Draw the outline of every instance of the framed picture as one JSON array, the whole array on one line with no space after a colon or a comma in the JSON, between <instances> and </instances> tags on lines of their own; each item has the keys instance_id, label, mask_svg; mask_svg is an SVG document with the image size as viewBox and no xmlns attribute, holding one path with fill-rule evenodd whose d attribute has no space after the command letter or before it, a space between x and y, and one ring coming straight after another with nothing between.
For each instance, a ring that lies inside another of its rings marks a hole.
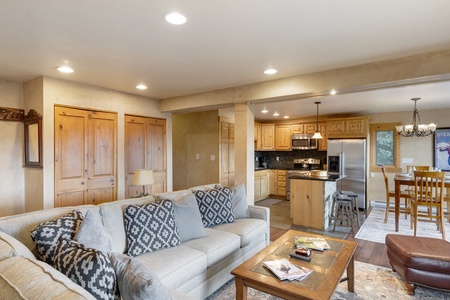
<instances>
[{"instance_id":1,"label":"framed picture","mask_svg":"<svg viewBox=\"0 0 450 300\"><path fill-rule=\"evenodd\" d=\"M450 171L450 128L440 128L436 130L434 137L433 149L434 157L434 167L436 167L443 171Z\"/></svg>"}]
</instances>

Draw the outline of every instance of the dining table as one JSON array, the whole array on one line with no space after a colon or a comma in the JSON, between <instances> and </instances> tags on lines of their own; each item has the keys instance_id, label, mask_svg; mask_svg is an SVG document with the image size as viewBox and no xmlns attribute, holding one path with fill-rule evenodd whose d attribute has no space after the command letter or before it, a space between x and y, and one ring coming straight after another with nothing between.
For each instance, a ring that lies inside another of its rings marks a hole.
<instances>
[{"instance_id":1,"label":"dining table","mask_svg":"<svg viewBox=\"0 0 450 300\"><path fill-rule=\"evenodd\" d=\"M395 231L398 232L399 230L399 225L400 205L400 201L401 187L404 186L414 186L414 175L410 175L407 173L400 173L395 175L394 179L395 187ZM446 188L450 188L450 179L447 175L445 178L444 187Z\"/></svg>"}]
</instances>

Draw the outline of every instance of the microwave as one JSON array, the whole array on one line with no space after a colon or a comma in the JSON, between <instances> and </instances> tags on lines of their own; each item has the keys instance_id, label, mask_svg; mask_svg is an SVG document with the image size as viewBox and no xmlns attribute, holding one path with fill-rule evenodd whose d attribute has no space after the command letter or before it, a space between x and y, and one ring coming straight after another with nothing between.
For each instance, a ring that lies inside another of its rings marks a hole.
<instances>
[{"instance_id":1,"label":"microwave","mask_svg":"<svg viewBox=\"0 0 450 300\"><path fill-rule=\"evenodd\" d=\"M291 137L291 149L294 150L305 150L316 149L318 148L317 139L311 139L312 135L308 134L292 134Z\"/></svg>"}]
</instances>

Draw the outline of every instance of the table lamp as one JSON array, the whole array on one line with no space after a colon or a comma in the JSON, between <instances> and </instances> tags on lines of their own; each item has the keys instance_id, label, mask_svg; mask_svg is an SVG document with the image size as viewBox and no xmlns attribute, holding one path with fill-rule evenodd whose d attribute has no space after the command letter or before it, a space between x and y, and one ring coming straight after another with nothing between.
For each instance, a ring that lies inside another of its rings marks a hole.
<instances>
[{"instance_id":1,"label":"table lamp","mask_svg":"<svg viewBox=\"0 0 450 300\"><path fill-rule=\"evenodd\" d=\"M143 188L143 192L141 196L148 196L149 194L150 193L145 193L145 186L153 184L154 182L153 170L141 169L136 169L134 175L132 185L135 186L142 186Z\"/></svg>"}]
</instances>

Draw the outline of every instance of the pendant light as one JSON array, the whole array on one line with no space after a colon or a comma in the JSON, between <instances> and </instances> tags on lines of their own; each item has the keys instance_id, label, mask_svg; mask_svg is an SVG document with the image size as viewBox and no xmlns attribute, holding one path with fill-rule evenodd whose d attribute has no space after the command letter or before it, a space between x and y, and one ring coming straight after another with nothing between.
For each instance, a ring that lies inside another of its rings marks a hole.
<instances>
[{"instance_id":1,"label":"pendant light","mask_svg":"<svg viewBox=\"0 0 450 300\"><path fill-rule=\"evenodd\" d=\"M436 124L432 123L428 124L422 124L420 118L419 113L416 106L418 101L422 98L413 98L410 100L414 101L413 121L412 124L401 126L396 126L396 132L400 135L406 137L414 137L412 136L422 137L430 135L435 133L436 128ZM418 120L418 125L417 123Z\"/></svg>"},{"instance_id":2,"label":"pendant light","mask_svg":"<svg viewBox=\"0 0 450 300\"><path fill-rule=\"evenodd\" d=\"M322 102L315 102L315 103L317 106L316 123L316 130L314 134L311 138L314 139L321 139L323 138L320 132L319 127L318 120L319 108L319 104Z\"/></svg>"}]
</instances>

